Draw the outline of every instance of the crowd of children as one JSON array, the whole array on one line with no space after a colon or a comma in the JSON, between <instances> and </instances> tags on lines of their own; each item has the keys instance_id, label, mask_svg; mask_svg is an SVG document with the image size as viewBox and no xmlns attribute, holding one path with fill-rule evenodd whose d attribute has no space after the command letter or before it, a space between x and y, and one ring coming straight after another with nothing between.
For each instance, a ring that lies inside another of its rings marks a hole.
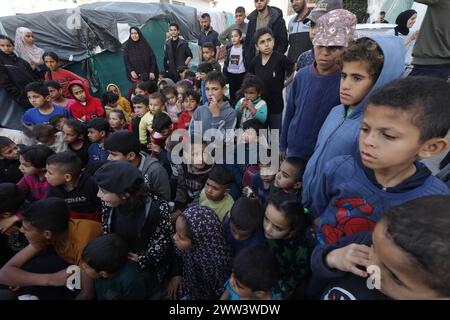
<instances>
[{"instance_id":1,"label":"crowd of children","mask_svg":"<svg viewBox=\"0 0 450 320\"><path fill-rule=\"evenodd\" d=\"M59 57L53 52L44 53L42 59L48 69L43 82L30 81L22 90L33 107L26 111L21 122L36 142L31 145L0 135L0 294L15 286L13 297L21 299L206 299L241 300L318 299L433 299L450 297L450 239L450 191L447 185L432 174L422 160L444 153L448 147L450 83L431 77L400 78L404 67L403 43L393 36L355 37L356 16L347 10L337 9L318 17L312 39L314 62L294 72L294 63L276 50L272 30L263 26L254 33L254 45L260 54L250 60L243 48L241 29L231 30L231 43L223 67L216 60L216 47L208 41L201 46L202 61L195 74L187 67L160 73L159 78L134 83L129 95L125 97L114 82L107 86L101 100L91 95L88 81L59 67ZM65 288L69 264L81 267L81 289L72 291ZM381 288L369 289L365 283L375 265L381 270ZM10 55L11 39L1 36L0 51ZM284 115L283 88L292 80ZM231 159L221 151L234 145Z\"/></svg>"}]
</instances>

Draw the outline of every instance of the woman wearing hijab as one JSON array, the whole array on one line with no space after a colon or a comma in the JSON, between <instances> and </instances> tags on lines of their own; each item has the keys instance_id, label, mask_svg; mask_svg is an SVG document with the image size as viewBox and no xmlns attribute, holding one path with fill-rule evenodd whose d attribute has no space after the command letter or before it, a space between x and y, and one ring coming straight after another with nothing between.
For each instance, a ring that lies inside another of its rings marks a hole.
<instances>
[{"instance_id":1,"label":"woman wearing hijab","mask_svg":"<svg viewBox=\"0 0 450 320\"><path fill-rule=\"evenodd\" d=\"M18 56L28 62L34 71L39 65L43 67L44 63L42 57L44 53L44 50L36 46L34 42L34 38L33 33L30 29L24 27L20 27L16 29L15 44L15 51Z\"/></svg>"},{"instance_id":2,"label":"woman wearing hijab","mask_svg":"<svg viewBox=\"0 0 450 320\"><path fill-rule=\"evenodd\" d=\"M406 66L411 65L412 57L412 52L419 30L410 35L410 30L414 25L416 21L417 17L417 12L414 10L407 10L399 14L395 22L398 26L394 29L395 35L401 37L405 46L406 50L405 61Z\"/></svg>"},{"instance_id":3,"label":"woman wearing hijab","mask_svg":"<svg viewBox=\"0 0 450 320\"><path fill-rule=\"evenodd\" d=\"M230 275L231 271L231 250L225 240L223 226L215 212L207 206L194 206L185 210L176 220L176 233L173 238L175 243L177 256L179 261L179 265L173 273L173 277L169 284L168 291L169 297L173 299L206 300L218 299L224 291L224 284Z\"/></svg>"},{"instance_id":4,"label":"woman wearing hijab","mask_svg":"<svg viewBox=\"0 0 450 320\"><path fill-rule=\"evenodd\" d=\"M130 36L125 47L124 60L127 76L127 77L131 82L136 83L139 81L157 80L159 72L155 55L151 47L137 27L130 27Z\"/></svg>"}]
</instances>

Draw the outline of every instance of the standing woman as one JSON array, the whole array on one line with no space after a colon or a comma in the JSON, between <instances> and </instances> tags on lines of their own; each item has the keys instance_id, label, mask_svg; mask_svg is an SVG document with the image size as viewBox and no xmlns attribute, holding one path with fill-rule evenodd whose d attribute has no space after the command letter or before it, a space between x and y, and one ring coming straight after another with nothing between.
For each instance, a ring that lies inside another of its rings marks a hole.
<instances>
[{"instance_id":1,"label":"standing woman","mask_svg":"<svg viewBox=\"0 0 450 320\"><path fill-rule=\"evenodd\" d=\"M137 27L130 27L130 36L125 47L124 60L127 77L134 85L139 81L149 81L147 80L157 81L159 74L158 66L157 64L155 55L151 47Z\"/></svg>"},{"instance_id":2,"label":"standing woman","mask_svg":"<svg viewBox=\"0 0 450 320\"><path fill-rule=\"evenodd\" d=\"M395 22L397 25L394 30L395 31L395 35L401 37L406 48L405 63L407 66L411 65L412 59L412 51L416 41L419 31L413 32L415 33L410 34L410 30L414 25L416 21L417 17L417 12L414 10L406 10L398 15Z\"/></svg>"},{"instance_id":3,"label":"standing woman","mask_svg":"<svg viewBox=\"0 0 450 320\"><path fill-rule=\"evenodd\" d=\"M41 73L45 70L43 59L44 50L36 46L34 42L34 37L33 32L29 29L25 27L20 27L16 29L15 44L15 51L18 56L23 59L29 63L33 70L36 70Z\"/></svg>"},{"instance_id":4,"label":"standing woman","mask_svg":"<svg viewBox=\"0 0 450 320\"><path fill-rule=\"evenodd\" d=\"M10 96L19 104L25 107L31 107L24 89L27 84L38 80L38 76L33 70L28 62L17 56L14 52L14 41L5 35L0 35L0 87L3 87Z\"/></svg>"}]
</instances>

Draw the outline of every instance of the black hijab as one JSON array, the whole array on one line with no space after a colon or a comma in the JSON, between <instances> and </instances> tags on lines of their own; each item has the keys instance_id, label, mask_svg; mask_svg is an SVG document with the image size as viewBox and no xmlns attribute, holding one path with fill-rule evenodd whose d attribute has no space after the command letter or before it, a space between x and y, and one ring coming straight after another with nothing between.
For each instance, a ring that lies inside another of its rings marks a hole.
<instances>
[{"instance_id":1,"label":"black hijab","mask_svg":"<svg viewBox=\"0 0 450 320\"><path fill-rule=\"evenodd\" d=\"M409 34L409 28L407 28L407 23L410 18L415 14L417 13L416 11L411 9L412 10L407 10L399 14L395 22L397 25L397 27L395 27L395 34L397 37L399 33L405 36Z\"/></svg>"},{"instance_id":2,"label":"black hijab","mask_svg":"<svg viewBox=\"0 0 450 320\"><path fill-rule=\"evenodd\" d=\"M155 77L158 78L158 68L155 55L151 47L147 41L142 34L138 27L130 27L130 34L129 38L125 47L125 62L127 73L129 79L131 71L135 71L138 75L143 74L155 73ZM138 33L139 37L139 41L133 41L131 38L131 31L134 30ZM148 79L141 79L143 80L149 80Z\"/></svg>"}]
</instances>

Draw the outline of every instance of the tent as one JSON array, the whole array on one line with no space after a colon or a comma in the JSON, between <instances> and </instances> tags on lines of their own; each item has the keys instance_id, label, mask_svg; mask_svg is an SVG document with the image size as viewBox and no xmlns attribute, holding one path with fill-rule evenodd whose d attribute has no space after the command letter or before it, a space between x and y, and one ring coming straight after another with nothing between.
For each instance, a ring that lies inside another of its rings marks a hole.
<instances>
[{"instance_id":1,"label":"tent","mask_svg":"<svg viewBox=\"0 0 450 320\"><path fill-rule=\"evenodd\" d=\"M16 16L0 17L0 30L4 30L6 34L13 38L18 27L24 26L34 31L36 44L45 50L54 51L60 58L66 62L65 68L90 79L92 93L98 96L103 92L107 84L111 82L118 84L122 92L127 92L129 85L125 73L125 68L123 62L123 43L128 37L129 26L140 26L143 35L149 42L155 52L161 71L164 51L165 35L169 21L179 23L181 34L185 40L191 41L196 40L200 31L200 26L197 19L197 9L186 6L152 3L122 2L99 2L82 5L76 8L43 12ZM15 128L20 128L20 120L24 110L8 97L4 90L0 87L0 125Z\"/></svg>"}]
</instances>

